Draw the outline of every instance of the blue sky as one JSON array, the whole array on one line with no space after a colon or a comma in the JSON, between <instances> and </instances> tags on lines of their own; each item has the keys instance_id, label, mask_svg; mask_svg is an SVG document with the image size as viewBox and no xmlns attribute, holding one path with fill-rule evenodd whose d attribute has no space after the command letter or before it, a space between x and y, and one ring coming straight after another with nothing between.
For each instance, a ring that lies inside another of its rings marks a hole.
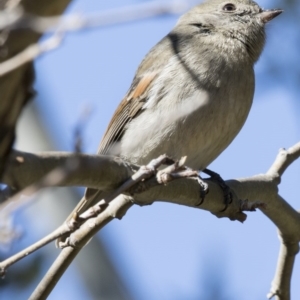
<instances>
[{"instance_id":1,"label":"blue sky","mask_svg":"<svg viewBox=\"0 0 300 300\"><path fill-rule=\"evenodd\" d=\"M247 221L243 224L225 219L218 219L208 212L164 203L157 203L146 207L133 207L122 221L112 221L99 235L104 241L115 264L124 280L137 299L209 299L208 286L214 291L214 284L218 284L222 289L221 299L241 299L246 300L263 299L269 290L276 264L279 245L275 226L260 211L249 213ZM150 19L102 28L91 29L69 34L62 45L56 50L41 57L36 60L37 75L36 88L39 94L37 104L42 117L59 150L72 151L74 129L84 109L89 106L93 111L84 130L84 152L94 153L114 110L128 89L137 66L147 51L161 39L174 25L178 16L156 16ZM280 148L292 146L300 138L299 101L299 72L299 35L293 22L297 11L286 9L285 13L273 21L267 28L268 39L264 53L256 66L256 90L254 104L246 124L236 139L210 167L226 179L250 176L267 171ZM299 207L300 185L300 161L287 170L280 188L281 195L295 208ZM70 6L69 12L87 13L139 3L144 1L115 0L107 1L77 0ZM292 287L292 298L296 299L300 294L300 265L298 260L295 266ZM262 7L274 8L274 1L259 1ZM284 2L277 1L276 6L283 6Z\"/></svg>"}]
</instances>

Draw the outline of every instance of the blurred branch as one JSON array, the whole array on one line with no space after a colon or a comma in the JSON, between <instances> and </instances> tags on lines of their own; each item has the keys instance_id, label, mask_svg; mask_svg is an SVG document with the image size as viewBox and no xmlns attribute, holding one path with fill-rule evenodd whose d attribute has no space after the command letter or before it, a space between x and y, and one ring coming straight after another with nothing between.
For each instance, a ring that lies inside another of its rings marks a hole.
<instances>
[{"instance_id":1,"label":"blurred branch","mask_svg":"<svg viewBox=\"0 0 300 300\"><path fill-rule=\"evenodd\" d=\"M62 40L62 34L58 33L57 33L45 41L28 46L27 48L19 53L13 57L1 63L0 64L0 77L18 68L27 63L32 61L37 57L44 53L52 50L58 47L60 44Z\"/></svg>"},{"instance_id":2,"label":"blurred branch","mask_svg":"<svg viewBox=\"0 0 300 300\"><path fill-rule=\"evenodd\" d=\"M56 0L50 1L28 0L17 1L3 0L1 4L0 16L1 35L0 41L1 51L0 64L8 60L24 50L28 46L37 42L41 35L27 28L13 28L22 18L24 14L30 14L45 17L61 14L71 0ZM33 90L32 86L34 78L33 68L31 64L25 64L0 78L1 105L0 106L0 175L3 171L15 137L15 130L16 122L23 107L33 96Z\"/></svg>"},{"instance_id":3,"label":"blurred branch","mask_svg":"<svg viewBox=\"0 0 300 300\"><path fill-rule=\"evenodd\" d=\"M0 219L5 215L11 213L28 201L29 197L33 195L42 189L46 187L61 186L72 174L76 172L76 169L79 169L81 160L71 156L62 162L64 163L55 167L49 166L49 172L44 173L42 177L38 178L32 183L24 188L20 191L17 181L14 180L13 175L10 179L12 180L10 185L0 193L0 203L3 202L0 206ZM13 163L17 164L22 164L24 161L24 157L19 155L15 156L15 160ZM27 196L26 200L22 199L22 194Z\"/></svg>"},{"instance_id":4,"label":"blurred branch","mask_svg":"<svg viewBox=\"0 0 300 300\"><path fill-rule=\"evenodd\" d=\"M20 5L19 6L17 0L14 5L6 8L2 10L0 10L0 30L8 29L18 23L24 15L24 11Z\"/></svg>"},{"instance_id":5,"label":"blurred branch","mask_svg":"<svg viewBox=\"0 0 300 300\"><path fill-rule=\"evenodd\" d=\"M1 63L0 64L0 77L12 71L33 60L42 54L57 48L60 44L66 32L79 30L96 27L101 27L149 18L160 15L169 14L180 13L186 10L189 6L187 1L179 0L171 1L153 1L130 6L112 9L87 15L75 15L48 17L41 17L30 14L26 14L20 6L17 6L12 9L6 9L0 13L0 29L5 29L9 30L16 29L29 29L37 33L42 34L48 32L54 32L53 36L47 40L42 42L33 44L11 58ZM6 17L1 20L2 15Z\"/></svg>"},{"instance_id":6,"label":"blurred branch","mask_svg":"<svg viewBox=\"0 0 300 300\"><path fill-rule=\"evenodd\" d=\"M100 188L104 190L110 190L115 188L133 174L132 168L129 168L127 164L119 158L111 156L91 155L77 153L59 152L52 152L30 153L13 150L9 158L6 170L0 180L3 183L11 187L17 192L22 190L32 184L38 181L51 171L62 166L66 166L68 161L75 161L81 168L75 168L73 172L62 181L58 186L87 186L93 188ZM138 166L132 166L136 171Z\"/></svg>"},{"instance_id":7,"label":"blurred branch","mask_svg":"<svg viewBox=\"0 0 300 300\"><path fill-rule=\"evenodd\" d=\"M172 14L180 14L187 10L191 5L190 1L182 0L175 0L163 1L157 0L159 1L149 1L137 4L110 9L100 12L96 12L91 14L81 15L72 14L64 16L63 18L59 17L40 18L33 16L28 16L26 21L22 23L22 26L27 26L36 31L41 33L58 30L56 29L58 28L63 31L75 31L88 28L110 26L118 24L146 19L161 15Z\"/></svg>"},{"instance_id":8,"label":"blurred branch","mask_svg":"<svg viewBox=\"0 0 300 300\"><path fill-rule=\"evenodd\" d=\"M41 33L56 31L58 27L63 31L74 31L87 28L108 26L145 19L161 15L172 14L180 14L187 10L191 5L191 1L181 0L159 1L149 1L137 4L120 7L84 15L75 14L67 15L63 17L59 16L49 17L43 17L24 11L21 6L15 6L0 12L0 30L7 29L26 28Z\"/></svg>"}]
</instances>

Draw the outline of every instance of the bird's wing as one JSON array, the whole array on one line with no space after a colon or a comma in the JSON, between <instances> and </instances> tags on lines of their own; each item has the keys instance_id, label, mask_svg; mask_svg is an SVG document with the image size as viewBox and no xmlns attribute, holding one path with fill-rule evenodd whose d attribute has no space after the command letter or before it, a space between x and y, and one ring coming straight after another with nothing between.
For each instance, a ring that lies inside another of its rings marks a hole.
<instances>
[{"instance_id":1,"label":"bird's wing","mask_svg":"<svg viewBox=\"0 0 300 300\"><path fill-rule=\"evenodd\" d=\"M130 89L116 110L110 122L98 149L98 154L108 154L114 144L120 140L124 132L125 127L141 110L147 99L147 92L158 73L156 72L147 72L142 76L138 76L134 79ZM97 189L87 188L83 197L70 215L67 220L74 218L74 214L79 215L97 201L104 198L109 192L105 192ZM62 240L59 238L58 243Z\"/></svg>"},{"instance_id":2,"label":"bird's wing","mask_svg":"<svg viewBox=\"0 0 300 300\"><path fill-rule=\"evenodd\" d=\"M125 126L135 117L140 113L144 104L147 100L147 93L153 81L157 76L158 72L148 72L143 75L138 77L134 79L132 84L128 92L117 108L109 124L98 149L98 154L109 154L113 147L121 138L124 132ZM95 198L100 191L96 189L88 188L85 193L85 200L80 209L81 209L87 206L88 199Z\"/></svg>"},{"instance_id":3,"label":"bird's wing","mask_svg":"<svg viewBox=\"0 0 300 300\"><path fill-rule=\"evenodd\" d=\"M140 65L132 84L128 92L117 108L106 130L98 149L98 154L107 154L113 150L114 145L119 142L124 132L126 125L140 113L142 112L143 106L147 100L147 93L154 81L159 76L160 72L168 62L169 58L174 54L167 46L170 42L168 35L160 41L146 56ZM75 209L76 212L81 212L88 208L93 203L104 197L104 192L96 189L87 188L84 196Z\"/></svg>"},{"instance_id":4,"label":"bird's wing","mask_svg":"<svg viewBox=\"0 0 300 300\"><path fill-rule=\"evenodd\" d=\"M125 127L132 119L138 115L141 110L147 99L147 92L151 84L156 77L158 72L149 72L138 78L135 78L132 85L127 94L121 102L115 112L109 124L98 149L98 154L107 154L111 151L113 146L120 140L124 132Z\"/></svg>"}]
</instances>

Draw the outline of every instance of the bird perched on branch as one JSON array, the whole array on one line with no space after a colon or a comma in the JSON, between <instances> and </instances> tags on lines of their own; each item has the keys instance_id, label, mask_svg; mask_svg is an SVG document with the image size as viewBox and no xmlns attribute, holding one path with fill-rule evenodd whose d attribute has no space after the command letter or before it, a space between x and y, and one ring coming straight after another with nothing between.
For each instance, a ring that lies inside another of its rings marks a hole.
<instances>
[{"instance_id":1,"label":"bird perched on branch","mask_svg":"<svg viewBox=\"0 0 300 300\"><path fill-rule=\"evenodd\" d=\"M130 88L115 112L100 144L98 153L119 156L132 163L139 164L146 164L152 159L164 154L176 159L187 155L186 166L202 171L231 143L244 124L252 104L255 82L253 66L258 59L263 49L265 41L265 25L283 11L279 9L265 10L251 0L208 0L192 9L182 16L172 31L150 50L139 66ZM88 188L84 197L75 209L78 214L87 209L93 201L101 199L101 191Z\"/></svg>"}]
</instances>

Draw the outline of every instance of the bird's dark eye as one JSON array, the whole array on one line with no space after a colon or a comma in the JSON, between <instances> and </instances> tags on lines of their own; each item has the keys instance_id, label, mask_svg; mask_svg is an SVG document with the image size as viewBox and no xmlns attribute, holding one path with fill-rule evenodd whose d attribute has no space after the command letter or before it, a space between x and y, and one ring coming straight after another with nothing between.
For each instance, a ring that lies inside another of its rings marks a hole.
<instances>
[{"instance_id":1,"label":"bird's dark eye","mask_svg":"<svg viewBox=\"0 0 300 300\"><path fill-rule=\"evenodd\" d=\"M236 6L235 5L231 3L228 3L223 6L223 11L230 12L234 11L236 10Z\"/></svg>"},{"instance_id":2,"label":"bird's dark eye","mask_svg":"<svg viewBox=\"0 0 300 300\"><path fill-rule=\"evenodd\" d=\"M202 28L203 26L203 24L201 23L193 23L190 25L194 26L198 28Z\"/></svg>"}]
</instances>

